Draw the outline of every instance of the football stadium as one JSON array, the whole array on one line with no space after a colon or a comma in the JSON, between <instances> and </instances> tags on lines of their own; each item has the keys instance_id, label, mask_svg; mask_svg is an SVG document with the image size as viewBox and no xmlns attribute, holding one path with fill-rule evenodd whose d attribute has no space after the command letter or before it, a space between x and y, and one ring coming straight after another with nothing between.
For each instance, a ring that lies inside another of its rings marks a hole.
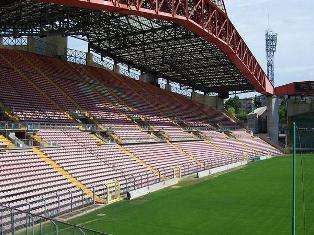
<instances>
[{"instance_id":1,"label":"football stadium","mask_svg":"<svg viewBox=\"0 0 314 235\"><path fill-rule=\"evenodd\" d=\"M267 75L229 17L223 0L131 0L1 0L0 8L0 235L11 234L83 234L314 234L314 85L313 81L295 82L278 87L274 87L272 58L267 62ZM248 112L245 121L235 108L227 106L235 100L230 96L235 93L258 92L266 104ZM276 34L266 33L269 56L274 56L277 38ZM87 51L68 47L69 38L87 44Z\"/></svg>"}]
</instances>

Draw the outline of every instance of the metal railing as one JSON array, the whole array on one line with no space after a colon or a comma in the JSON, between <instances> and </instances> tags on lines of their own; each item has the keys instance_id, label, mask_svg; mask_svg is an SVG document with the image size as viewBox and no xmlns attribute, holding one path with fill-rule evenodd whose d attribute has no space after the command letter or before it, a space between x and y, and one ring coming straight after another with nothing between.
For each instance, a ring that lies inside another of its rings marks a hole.
<instances>
[{"instance_id":1,"label":"metal railing","mask_svg":"<svg viewBox=\"0 0 314 235\"><path fill-rule=\"evenodd\" d=\"M103 235L108 234L101 232L85 228L81 226L71 224L47 217L40 215L33 214L28 211L21 210L4 205L0 203L0 235L10 234L15 235L15 234L20 235L36 234L43 235L81 235Z\"/></svg>"},{"instance_id":2,"label":"metal railing","mask_svg":"<svg viewBox=\"0 0 314 235\"><path fill-rule=\"evenodd\" d=\"M17 131L21 130L30 131L37 131L41 129L50 129L67 128L71 128L71 129L80 127L81 126L91 129L92 124L78 124L54 123L26 122L15 123L5 121L7 122L0 122L0 131Z\"/></svg>"},{"instance_id":3,"label":"metal railing","mask_svg":"<svg viewBox=\"0 0 314 235\"><path fill-rule=\"evenodd\" d=\"M109 59L105 58L103 58L99 55L95 54L93 54L93 62L101 66L102 67L106 68L110 70L113 70L114 68L114 62Z\"/></svg>"},{"instance_id":4,"label":"metal railing","mask_svg":"<svg viewBox=\"0 0 314 235\"><path fill-rule=\"evenodd\" d=\"M84 52L72 49L67 49L67 61L75 63L80 64L86 65L87 63L87 54Z\"/></svg>"},{"instance_id":5,"label":"metal railing","mask_svg":"<svg viewBox=\"0 0 314 235\"><path fill-rule=\"evenodd\" d=\"M14 47L16 46L21 47L25 46L25 48L28 44L28 40L27 37L14 38L12 37L5 37L3 38L2 39L2 45L5 46L10 46Z\"/></svg>"}]
</instances>

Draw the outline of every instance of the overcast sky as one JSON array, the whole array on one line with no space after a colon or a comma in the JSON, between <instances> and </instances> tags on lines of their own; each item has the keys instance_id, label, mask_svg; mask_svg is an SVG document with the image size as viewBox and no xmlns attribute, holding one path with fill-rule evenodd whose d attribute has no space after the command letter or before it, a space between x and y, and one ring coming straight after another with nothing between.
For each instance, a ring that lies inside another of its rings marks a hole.
<instances>
[{"instance_id":1,"label":"overcast sky","mask_svg":"<svg viewBox=\"0 0 314 235\"><path fill-rule=\"evenodd\" d=\"M276 85L281 85L286 83L295 81L314 80L314 0L225 0L226 7L230 18L248 45L262 65L266 72L265 43L265 31L268 23L267 16L269 13L270 19L270 25L273 30L278 33L279 41L277 52L275 56L275 81Z\"/></svg>"},{"instance_id":2,"label":"overcast sky","mask_svg":"<svg viewBox=\"0 0 314 235\"><path fill-rule=\"evenodd\" d=\"M270 25L273 30L278 33L279 41L277 52L275 56L275 82L276 86L295 81L314 80L314 0L225 0L227 11L230 18L256 57L263 67L266 73L265 37L265 33L268 23L268 13L270 20ZM70 40L70 46L86 50L86 44L76 41Z\"/></svg>"}]
</instances>

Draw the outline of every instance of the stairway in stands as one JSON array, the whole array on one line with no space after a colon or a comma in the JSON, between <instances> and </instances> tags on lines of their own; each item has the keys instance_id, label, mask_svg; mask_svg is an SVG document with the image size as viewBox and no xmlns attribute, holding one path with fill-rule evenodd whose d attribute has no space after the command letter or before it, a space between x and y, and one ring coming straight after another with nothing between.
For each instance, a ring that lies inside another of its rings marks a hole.
<instances>
[{"instance_id":1,"label":"stairway in stands","mask_svg":"<svg viewBox=\"0 0 314 235\"><path fill-rule=\"evenodd\" d=\"M41 150L41 149L37 147L33 147L33 152L39 156L41 160L45 162L48 165L54 170L61 175L66 179L72 184L80 190L82 190L86 195L87 196L92 199L97 203L103 203L106 201L96 194L89 188L72 175L55 161L51 159L49 155Z\"/></svg>"}]
</instances>

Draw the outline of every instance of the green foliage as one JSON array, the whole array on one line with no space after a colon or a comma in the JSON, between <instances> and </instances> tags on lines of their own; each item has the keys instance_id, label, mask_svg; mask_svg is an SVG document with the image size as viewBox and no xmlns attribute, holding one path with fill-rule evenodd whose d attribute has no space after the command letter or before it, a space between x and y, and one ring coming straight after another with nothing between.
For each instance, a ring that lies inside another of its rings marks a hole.
<instances>
[{"instance_id":1,"label":"green foliage","mask_svg":"<svg viewBox=\"0 0 314 235\"><path fill-rule=\"evenodd\" d=\"M247 114L249 114L245 111L246 110L240 109L236 115L238 119L242 120L243 121L247 120Z\"/></svg>"},{"instance_id":2,"label":"green foliage","mask_svg":"<svg viewBox=\"0 0 314 235\"><path fill-rule=\"evenodd\" d=\"M233 98L228 99L225 103L225 107L228 111L229 108L234 108L236 114L238 112L241 106L240 100L238 96L236 96Z\"/></svg>"},{"instance_id":3,"label":"green foliage","mask_svg":"<svg viewBox=\"0 0 314 235\"><path fill-rule=\"evenodd\" d=\"M229 113L233 116L235 117L236 116L235 109L232 107L230 107L227 109L228 113Z\"/></svg>"},{"instance_id":4,"label":"green foliage","mask_svg":"<svg viewBox=\"0 0 314 235\"><path fill-rule=\"evenodd\" d=\"M238 96L235 96L235 97L228 99L225 103L225 109L232 114L237 118L240 120L245 121L247 118L247 114L248 114L245 110L241 109L241 104L240 100Z\"/></svg>"},{"instance_id":5,"label":"green foliage","mask_svg":"<svg viewBox=\"0 0 314 235\"><path fill-rule=\"evenodd\" d=\"M251 164L242 169L205 180L186 181L174 187L156 192L139 199L131 201L125 201L107 206L90 213L74 219L70 222L93 229L118 235L147 234L153 235L166 234L172 235L181 234L236 234L269 234L284 235L290 233L291 193L291 158L277 158ZM304 178L307 234L314 234L314 189L313 185L314 177L314 155L304 157ZM298 234L304 234L302 214L300 164L300 156L298 156L297 200L297 222Z\"/></svg>"},{"instance_id":6,"label":"green foliage","mask_svg":"<svg viewBox=\"0 0 314 235\"><path fill-rule=\"evenodd\" d=\"M255 108L258 108L262 106L262 103L260 99L256 96L255 96L253 101Z\"/></svg>"},{"instance_id":7,"label":"green foliage","mask_svg":"<svg viewBox=\"0 0 314 235\"><path fill-rule=\"evenodd\" d=\"M286 107L284 107L280 106L279 111L279 115L280 123L287 123L287 112Z\"/></svg>"},{"instance_id":8,"label":"green foliage","mask_svg":"<svg viewBox=\"0 0 314 235\"><path fill-rule=\"evenodd\" d=\"M279 108L279 117L280 123L284 124L287 123L287 113L286 102L288 102L284 99L283 99Z\"/></svg>"}]
</instances>

